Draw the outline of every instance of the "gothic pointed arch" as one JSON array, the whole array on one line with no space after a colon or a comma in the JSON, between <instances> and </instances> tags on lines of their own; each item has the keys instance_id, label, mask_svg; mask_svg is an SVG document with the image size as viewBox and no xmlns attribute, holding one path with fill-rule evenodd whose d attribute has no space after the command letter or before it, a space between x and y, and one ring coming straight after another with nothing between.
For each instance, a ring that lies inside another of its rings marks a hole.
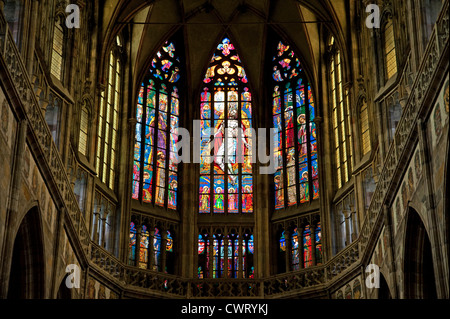
<instances>
[{"instance_id":1,"label":"gothic pointed arch","mask_svg":"<svg viewBox=\"0 0 450 319\"><path fill-rule=\"evenodd\" d=\"M273 126L276 130L277 134L273 143L277 170L274 176L274 204L276 211L289 207L310 203L319 198L319 162L317 144L317 132L315 120L317 112L317 108L313 92L314 90L300 58L288 42L279 38L271 41L269 51L271 61L270 72L270 98L272 109Z\"/></svg>"},{"instance_id":2,"label":"gothic pointed arch","mask_svg":"<svg viewBox=\"0 0 450 319\"><path fill-rule=\"evenodd\" d=\"M164 43L153 57L139 88L136 111L136 125L134 151L132 195L133 199L145 204L150 204L172 210L176 210L178 205L178 176L179 172L177 144L180 113L182 106L182 99L181 94L184 76L181 51L182 53L183 44L179 36L175 35Z\"/></svg>"},{"instance_id":3,"label":"gothic pointed arch","mask_svg":"<svg viewBox=\"0 0 450 319\"><path fill-rule=\"evenodd\" d=\"M200 108L201 128L199 206L199 214L244 214L253 213L253 159L252 128L252 96L244 67L235 47L226 34L217 46L209 63L202 85Z\"/></svg>"}]
</instances>

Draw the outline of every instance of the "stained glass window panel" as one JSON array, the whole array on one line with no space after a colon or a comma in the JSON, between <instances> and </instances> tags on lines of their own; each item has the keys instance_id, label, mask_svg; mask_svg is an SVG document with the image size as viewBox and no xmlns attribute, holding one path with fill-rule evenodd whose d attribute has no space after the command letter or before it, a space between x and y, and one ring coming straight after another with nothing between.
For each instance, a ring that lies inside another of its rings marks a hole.
<instances>
[{"instance_id":1,"label":"stained glass window panel","mask_svg":"<svg viewBox=\"0 0 450 319\"><path fill-rule=\"evenodd\" d=\"M279 42L273 62L273 88L273 126L280 132L274 143L274 152L278 160L278 169L274 176L275 208L277 210L300 203L307 203L319 197L317 155L317 142L316 127L314 122L316 114L312 90L301 67L301 63L289 45ZM314 196L309 195L310 189L314 189ZM312 163L313 159L317 162Z\"/></svg>"},{"instance_id":2,"label":"stained glass window panel","mask_svg":"<svg viewBox=\"0 0 450 319\"><path fill-rule=\"evenodd\" d=\"M199 213L218 213L224 214L249 213L253 212L253 191L251 141L252 136L246 132L239 141L238 129L245 130L252 127L252 97L249 88L244 85L248 82L246 73L234 46L228 38L223 38L212 58L204 79L205 86L201 94L200 112L201 126L201 147ZM215 132L214 137L207 133L210 128ZM230 135L225 135L226 131Z\"/></svg>"}]
</instances>

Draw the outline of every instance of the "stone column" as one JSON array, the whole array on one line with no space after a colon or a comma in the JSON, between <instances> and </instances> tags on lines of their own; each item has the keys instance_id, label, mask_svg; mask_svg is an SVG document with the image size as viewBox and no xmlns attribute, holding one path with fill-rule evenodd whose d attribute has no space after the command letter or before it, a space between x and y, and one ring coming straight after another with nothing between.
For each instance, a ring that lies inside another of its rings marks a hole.
<instances>
[{"instance_id":1,"label":"stone column","mask_svg":"<svg viewBox=\"0 0 450 319\"><path fill-rule=\"evenodd\" d=\"M39 2L37 0L33 0L32 3L31 18L31 22L29 30L30 39L29 40L28 47L27 60L26 65L28 73L30 77L31 78L33 74L33 63L34 59L35 43L37 31L36 28Z\"/></svg>"},{"instance_id":2,"label":"stone column","mask_svg":"<svg viewBox=\"0 0 450 319\"><path fill-rule=\"evenodd\" d=\"M312 262L312 266L315 266L316 264L316 254L315 245L315 226L311 225L310 224L311 240L311 248ZM299 251L301 251L300 248L300 241L299 244Z\"/></svg>"},{"instance_id":3,"label":"stone column","mask_svg":"<svg viewBox=\"0 0 450 319\"><path fill-rule=\"evenodd\" d=\"M22 173L25 151L28 124L26 120L22 120L18 126L17 146L14 157L14 164L11 179L11 188L10 203L7 212L5 228L5 234L2 253L0 260L5 261L0 264L0 282L2 283L0 286L0 299L6 299L8 293L9 281L14 244L16 236L15 230L19 227L21 216L19 216L19 206L21 190L23 181L21 172Z\"/></svg>"},{"instance_id":4,"label":"stone column","mask_svg":"<svg viewBox=\"0 0 450 319\"><path fill-rule=\"evenodd\" d=\"M392 231L392 226L390 210L388 206L384 205L383 208L384 217L385 231L385 236L387 236L387 245L386 249L390 263L386 263L388 264L389 278L392 284L393 291L392 295L393 299L397 299L398 295L396 269L395 251L394 249Z\"/></svg>"},{"instance_id":5,"label":"stone column","mask_svg":"<svg viewBox=\"0 0 450 319\"><path fill-rule=\"evenodd\" d=\"M427 204L427 213L426 217L429 225L428 234L430 240L434 264L433 266L434 270L435 278L441 278L444 280L436 280L436 289L438 299L448 298L448 291L446 288L446 284L448 273L443 268L444 265L442 253L439 243L443 242L439 235L440 229L439 221L436 212L436 192L434 188L432 177L432 163L433 154L431 154L430 146L428 140L426 123L420 118L417 123L417 129L419 137L419 144L423 166L422 170L426 185L424 197L426 198Z\"/></svg>"},{"instance_id":6,"label":"stone column","mask_svg":"<svg viewBox=\"0 0 450 319\"><path fill-rule=\"evenodd\" d=\"M153 228L149 229L149 236L148 261L148 269L153 270L156 263L154 251L155 230L153 227L152 227Z\"/></svg>"},{"instance_id":7,"label":"stone column","mask_svg":"<svg viewBox=\"0 0 450 319\"><path fill-rule=\"evenodd\" d=\"M284 235L285 239L285 243L286 251L285 249L286 255L285 253L286 268L286 272L290 272L291 266L291 238L289 230L285 230Z\"/></svg>"},{"instance_id":8,"label":"stone column","mask_svg":"<svg viewBox=\"0 0 450 319\"><path fill-rule=\"evenodd\" d=\"M303 243L303 239L304 227L299 227L297 230L298 235L298 239L299 243L298 242L299 256L299 268L301 269L305 268L304 265L305 259L304 261Z\"/></svg>"}]
</instances>

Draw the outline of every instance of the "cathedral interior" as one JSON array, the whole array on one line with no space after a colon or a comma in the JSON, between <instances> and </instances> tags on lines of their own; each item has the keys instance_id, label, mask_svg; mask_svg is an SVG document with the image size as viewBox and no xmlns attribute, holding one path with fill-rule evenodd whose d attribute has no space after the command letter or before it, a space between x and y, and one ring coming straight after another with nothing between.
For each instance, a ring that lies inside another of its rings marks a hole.
<instances>
[{"instance_id":1,"label":"cathedral interior","mask_svg":"<svg viewBox=\"0 0 450 319\"><path fill-rule=\"evenodd\" d=\"M449 299L450 140L449 135L449 0L101 0L0 0L0 299Z\"/></svg>"}]
</instances>

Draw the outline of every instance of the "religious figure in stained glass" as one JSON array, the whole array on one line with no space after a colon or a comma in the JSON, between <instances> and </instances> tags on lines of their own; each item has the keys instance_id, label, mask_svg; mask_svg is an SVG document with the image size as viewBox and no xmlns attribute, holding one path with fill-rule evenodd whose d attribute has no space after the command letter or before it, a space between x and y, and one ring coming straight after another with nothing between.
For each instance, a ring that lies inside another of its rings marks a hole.
<instances>
[{"instance_id":1,"label":"religious figure in stained glass","mask_svg":"<svg viewBox=\"0 0 450 319\"><path fill-rule=\"evenodd\" d=\"M175 147L178 141L179 111L180 104L178 87L174 85L181 79L180 66L180 59L175 55L176 50L174 42L166 42L158 52L152 61L149 71L141 85L138 97L136 116L137 121L134 153L132 199L140 200L144 203L149 203L175 210L177 206L178 178L178 151Z\"/></svg>"},{"instance_id":2,"label":"religious figure in stained glass","mask_svg":"<svg viewBox=\"0 0 450 319\"><path fill-rule=\"evenodd\" d=\"M275 209L281 209L287 207L309 202L319 198L319 183L317 149L317 140L316 127L314 122L316 113L312 89L308 82L307 78L299 60L292 49L280 41L273 59L273 119L274 127L279 131L274 144L274 152L278 160L278 169L274 175Z\"/></svg>"},{"instance_id":3,"label":"religious figure in stained glass","mask_svg":"<svg viewBox=\"0 0 450 319\"><path fill-rule=\"evenodd\" d=\"M251 132L246 129L252 128L252 96L249 89L246 85L248 82L244 68L234 46L226 36L217 47L205 75L204 82L205 86L201 95L201 152L199 202L199 213L253 213L253 189Z\"/></svg>"}]
</instances>

